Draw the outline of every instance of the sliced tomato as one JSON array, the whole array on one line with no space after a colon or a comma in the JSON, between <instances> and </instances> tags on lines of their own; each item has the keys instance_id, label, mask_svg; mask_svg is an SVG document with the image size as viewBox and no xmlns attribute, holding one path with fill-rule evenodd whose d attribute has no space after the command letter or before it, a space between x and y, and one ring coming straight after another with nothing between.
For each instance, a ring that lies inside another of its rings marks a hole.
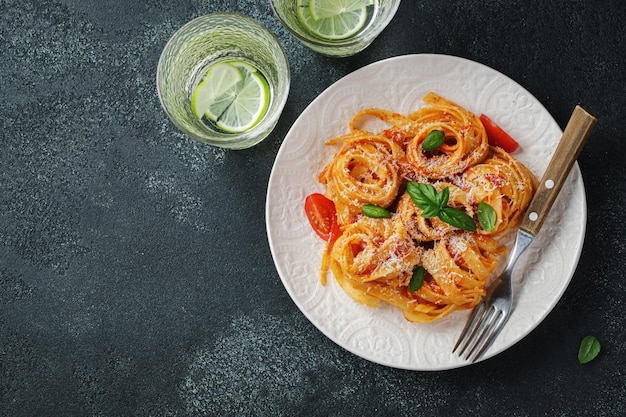
<instances>
[{"instance_id":1,"label":"sliced tomato","mask_svg":"<svg viewBox=\"0 0 626 417\"><path fill-rule=\"evenodd\" d=\"M309 222L314 230L321 238L330 243L334 242L340 236L340 229L337 221L336 210L334 202L323 195L318 193L314 193L306 197L305 202L305 211Z\"/></svg>"},{"instance_id":2,"label":"sliced tomato","mask_svg":"<svg viewBox=\"0 0 626 417\"><path fill-rule=\"evenodd\" d=\"M489 144L493 146L497 146L503 148L506 152L511 153L518 149L519 145L517 141L510 136L510 135L494 122L487 116L481 113L480 119L484 126L489 140Z\"/></svg>"}]
</instances>

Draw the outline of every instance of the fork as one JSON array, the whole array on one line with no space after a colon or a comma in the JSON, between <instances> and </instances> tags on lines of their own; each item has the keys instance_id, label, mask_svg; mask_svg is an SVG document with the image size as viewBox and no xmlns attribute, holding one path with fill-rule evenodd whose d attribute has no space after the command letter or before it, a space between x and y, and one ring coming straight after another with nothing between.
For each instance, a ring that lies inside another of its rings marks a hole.
<instances>
[{"instance_id":1,"label":"fork","mask_svg":"<svg viewBox=\"0 0 626 417\"><path fill-rule=\"evenodd\" d=\"M488 288L484 299L474 308L457 341L453 348L452 352L467 360L474 362L484 354L499 334L511 315L513 304L512 277L518 261L539 231L552 205L584 144L596 122L596 118L588 113L581 106L576 106L531 202L517 232L515 243L508 259L506 269Z\"/></svg>"}]
</instances>

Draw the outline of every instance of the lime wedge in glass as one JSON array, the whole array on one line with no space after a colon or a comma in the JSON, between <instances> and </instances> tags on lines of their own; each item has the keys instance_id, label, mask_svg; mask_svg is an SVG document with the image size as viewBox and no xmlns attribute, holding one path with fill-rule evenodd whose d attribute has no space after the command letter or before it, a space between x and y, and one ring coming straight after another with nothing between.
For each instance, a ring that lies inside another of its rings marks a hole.
<instances>
[{"instance_id":1,"label":"lime wedge in glass","mask_svg":"<svg viewBox=\"0 0 626 417\"><path fill-rule=\"evenodd\" d=\"M228 61L215 64L210 68L206 79L197 87L192 96L192 112L200 119L204 116L220 129L226 132L233 133L243 132L257 125L265 114L270 103L270 91L267 81L252 65L241 61Z\"/></svg>"},{"instance_id":2,"label":"lime wedge in glass","mask_svg":"<svg viewBox=\"0 0 626 417\"><path fill-rule=\"evenodd\" d=\"M367 6L372 4L372 0L298 0L298 15L305 27L312 33L324 39L337 40L345 39L358 33L363 27L367 20Z\"/></svg>"}]
</instances>

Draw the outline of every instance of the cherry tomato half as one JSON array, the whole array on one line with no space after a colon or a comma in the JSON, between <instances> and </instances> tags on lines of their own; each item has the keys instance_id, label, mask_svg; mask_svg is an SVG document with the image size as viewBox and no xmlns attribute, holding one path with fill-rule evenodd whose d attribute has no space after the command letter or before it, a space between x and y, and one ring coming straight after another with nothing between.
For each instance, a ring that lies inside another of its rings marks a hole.
<instances>
[{"instance_id":1,"label":"cherry tomato half","mask_svg":"<svg viewBox=\"0 0 626 417\"><path fill-rule=\"evenodd\" d=\"M333 201L323 195L318 193L314 193L306 197L305 202L305 211L308 219L313 229L321 238L330 243L334 242L340 236L340 230L337 221L336 210Z\"/></svg>"},{"instance_id":2,"label":"cherry tomato half","mask_svg":"<svg viewBox=\"0 0 626 417\"><path fill-rule=\"evenodd\" d=\"M504 149L506 152L511 153L518 149L519 145L510 135L499 126L491 120L488 116L481 114L480 119L484 126L487 134L490 145L494 146L498 146Z\"/></svg>"}]
</instances>

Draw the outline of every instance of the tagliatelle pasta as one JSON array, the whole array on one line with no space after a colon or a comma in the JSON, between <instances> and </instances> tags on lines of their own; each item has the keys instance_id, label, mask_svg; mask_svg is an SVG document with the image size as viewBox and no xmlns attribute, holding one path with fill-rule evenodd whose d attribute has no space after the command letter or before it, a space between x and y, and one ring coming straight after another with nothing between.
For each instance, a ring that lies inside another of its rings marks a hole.
<instances>
[{"instance_id":1,"label":"tagliatelle pasta","mask_svg":"<svg viewBox=\"0 0 626 417\"><path fill-rule=\"evenodd\" d=\"M431 92L423 100L431 105L408 116L421 127L416 136L408 143L406 148L407 158L412 168L424 176L434 179L443 179L462 172L468 167L482 161L489 151L489 147L487 135L481 121L475 115L461 107ZM442 130L446 138L436 155L431 155L422 149L421 145L428 134L434 130Z\"/></svg>"},{"instance_id":2,"label":"tagliatelle pasta","mask_svg":"<svg viewBox=\"0 0 626 417\"><path fill-rule=\"evenodd\" d=\"M481 301L489 279L506 250L501 241L506 232L518 226L537 185L536 179L527 168L502 149L489 145L487 135L479 118L464 108L434 93L424 96L425 107L405 116L389 110L369 108L358 112L349 123L350 133L330 140L328 145L340 145L339 149L317 178L325 187L325 196L334 202L341 235L327 246L322 265L323 284L329 268L339 285L356 301L374 308L382 301L398 307L409 321L428 322L441 318L456 310L471 308ZM407 187L407 183L426 184L428 193L440 205L434 208L436 215L420 207ZM452 210L454 215L460 213L475 223L473 230L463 228L445 218L441 211ZM384 208L390 213L386 218L371 218L362 214L362 206L371 204ZM424 142L432 131L443 132L445 139L433 149L425 149ZM386 127L376 132L364 127L364 120L372 118L384 123ZM479 209L489 206L491 225L485 226L481 221ZM414 282L419 269L419 286Z\"/></svg>"},{"instance_id":3,"label":"tagliatelle pasta","mask_svg":"<svg viewBox=\"0 0 626 417\"><path fill-rule=\"evenodd\" d=\"M319 176L319 181L327 184L327 196L335 202L340 224L349 224L361 210L361 206L366 203L374 204L385 207L391 204L395 199L401 184L402 179L397 168L397 161L404 159L404 152L400 146L392 140L383 136L357 132L357 133L336 139L342 141L343 145L333 160Z\"/></svg>"},{"instance_id":4,"label":"tagliatelle pasta","mask_svg":"<svg viewBox=\"0 0 626 417\"><path fill-rule=\"evenodd\" d=\"M492 147L488 157L482 162L467 169L459 179L459 183L468 192L468 198L474 201L485 201L495 209L497 214L496 228L492 233L496 234L518 226L525 211L532 198L536 184L536 180L532 173L522 164L517 161L509 154L500 148Z\"/></svg>"}]
</instances>

